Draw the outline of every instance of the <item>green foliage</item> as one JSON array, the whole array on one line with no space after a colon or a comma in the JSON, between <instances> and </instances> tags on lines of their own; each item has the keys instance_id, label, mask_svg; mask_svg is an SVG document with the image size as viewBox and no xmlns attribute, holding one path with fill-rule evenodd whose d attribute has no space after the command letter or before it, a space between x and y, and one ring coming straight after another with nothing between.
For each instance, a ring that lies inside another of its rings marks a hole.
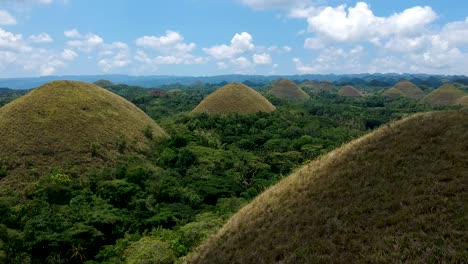
<instances>
[{"instance_id":1,"label":"green foliage","mask_svg":"<svg viewBox=\"0 0 468 264\"><path fill-rule=\"evenodd\" d=\"M170 264L174 263L175 257L168 243L149 237L144 237L138 241L133 243L126 249L124 254L126 259L126 263L131 264Z\"/></svg>"},{"instance_id":2,"label":"green foliage","mask_svg":"<svg viewBox=\"0 0 468 264\"><path fill-rule=\"evenodd\" d=\"M135 132L149 144L137 153L130 151L135 141L114 134L111 145L116 149L110 151L104 144L87 142L79 146L90 146L83 152L87 162L101 162L95 169L80 170L82 164L73 157L67 166L49 166L52 172L43 176L32 160L20 163L1 161L0 172L0 257L11 263L120 263L136 261L143 257L151 259L153 251L160 249L164 253L154 258L161 260L174 260L182 257L216 231L232 215L248 202L307 161L325 154L331 150L382 125L412 113L443 108L424 105L405 98L389 101L377 95L360 98L348 98L326 92L310 93L311 99L300 103L272 98L278 110L271 113L237 114L197 114L187 113L218 87L203 85L197 88L180 86L161 87L163 93L157 96L152 95L149 90L130 86L112 85L105 87L120 94L137 105L160 124L172 137L163 139L157 138L143 125ZM28 169L25 178L31 179L32 184L13 178L9 169L23 166ZM11 186L21 186L25 185L23 192L12 191ZM258 87L263 91L268 91L270 86ZM181 90L165 93L174 87ZM77 170L74 162L79 163Z\"/></svg>"}]
</instances>

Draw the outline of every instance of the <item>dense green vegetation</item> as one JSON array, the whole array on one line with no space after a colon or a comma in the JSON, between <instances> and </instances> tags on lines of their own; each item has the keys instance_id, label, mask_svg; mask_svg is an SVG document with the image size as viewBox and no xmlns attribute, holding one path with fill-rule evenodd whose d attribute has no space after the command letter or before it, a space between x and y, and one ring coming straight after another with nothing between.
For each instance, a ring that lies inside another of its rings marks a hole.
<instances>
[{"instance_id":1,"label":"dense green vegetation","mask_svg":"<svg viewBox=\"0 0 468 264\"><path fill-rule=\"evenodd\" d=\"M15 197L0 197L0 262L21 263L143 263L141 259L147 259L147 263L171 263L185 255L209 235L222 226L225 221L242 206L305 162L321 155L381 125L413 113L437 109L405 98L389 101L379 96L356 98L342 97L328 92L310 93L311 98L303 103L292 103L272 97L268 98L277 108L276 112L244 115L236 114L200 114L188 113L214 90L215 86L190 87L178 86L147 90L124 85L115 85L106 88L125 97L142 109L160 125L172 138L154 139L148 152L123 155L111 165L83 173L63 169L42 177ZM0 168L0 179L8 175L7 168ZM168 92L176 88L183 91Z\"/></svg>"},{"instance_id":2,"label":"dense green vegetation","mask_svg":"<svg viewBox=\"0 0 468 264\"><path fill-rule=\"evenodd\" d=\"M468 111L436 111L413 115L400 121L386 125L309 163L260 195L231 218L223 228L190 254L186 263L343 263L465 263L468 259L468 221L466 208L468 180L467 176L468 156Z\"/></svg>"}]
</instances>

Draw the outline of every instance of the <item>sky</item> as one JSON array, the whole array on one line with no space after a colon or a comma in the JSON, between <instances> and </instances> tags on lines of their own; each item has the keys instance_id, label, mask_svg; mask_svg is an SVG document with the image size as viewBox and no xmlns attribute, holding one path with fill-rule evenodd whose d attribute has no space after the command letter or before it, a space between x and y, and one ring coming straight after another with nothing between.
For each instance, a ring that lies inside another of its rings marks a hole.
<instances>
[{"instance_id":1,"label":"sky","mask_svg":"<svg viewBox=\"0 0 468 264\"><path fill-rule=\"evenodd\" d=\"M336 0L152 0L0 0L0 78L45 76L50 75L86 75L107 74L205 76L228 74L258 74L263 75L381 73L420 73L458 75L468 75L468 2L457 0L370 0L366 1Z\"/></svg>"}]
</instances>

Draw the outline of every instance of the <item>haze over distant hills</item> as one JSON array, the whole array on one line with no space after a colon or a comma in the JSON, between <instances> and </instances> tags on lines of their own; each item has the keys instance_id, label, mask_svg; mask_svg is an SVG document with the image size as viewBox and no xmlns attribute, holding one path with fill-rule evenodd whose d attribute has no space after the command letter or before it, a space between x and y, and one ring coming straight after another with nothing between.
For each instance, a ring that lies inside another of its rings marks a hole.
<instances>
[{"instance_id":1,"label":"haze over distant hills","mask_svg":"<svg viewBox=\"0 0 468 264\"><path fill-rule=\"evenodd\" d=\"M398 74L394 73L382 74L377 73L375 74L343 74L339 75L333 74L280 75L271 75L267 76L261 75L243 75L239 74L210 76L170 76L166 75L154 76L110 75L78 75L56 76L31 77L19 78L0 78L0 87L4 87L14 89L29 89L37 87L54 80L70 80L92 82L102 79L108 80L114 83L118 83L141 86L148 88L177 83L185 85L189 85L198 82L209 83L213 84L225 82L244 82L248 81L260 84L265 84L277 79L286 78L295 81L313 80L320 81L326 80L332 82L337 85L364 85L385 87L389 87L394 85L402 79L406 79L417 85L424 85L432 87L438 87L447 82L456 82L468 84L468 76L452 75L406 74Z\"/></svg>"}]
</instances>

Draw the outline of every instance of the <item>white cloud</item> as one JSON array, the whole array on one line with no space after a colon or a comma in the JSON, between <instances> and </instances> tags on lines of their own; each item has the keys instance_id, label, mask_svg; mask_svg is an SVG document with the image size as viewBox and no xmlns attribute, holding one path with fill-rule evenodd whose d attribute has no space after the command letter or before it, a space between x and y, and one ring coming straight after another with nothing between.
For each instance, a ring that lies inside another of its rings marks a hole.
<instances>
[{"instance_id":1,"label":"white cloud","mask_svg":"<svg viewBox=\"0 0 468 264\"><path fill-rule=\"evenodd\" d=\"M468 44L468 17L463 21L458 21L446 24L442 30L440 34L442 38L446 40L450 43L454 45L461 44Z\"/></svg>"},{"instance_id":2,"label":"white cloud","mask_svg":"<svg viewBox=\"0 0 468 264\"><path fill-rule=\"evenodd\" d=\"M132 62L131 56L130 49L126 43L122 42L114 42L110 44L103 44L99 53L100 58L98 61L98 65L104 72L108 72L115 68L120 68L125 67L131 64Z\"/></svg>"},{"instance_id":3,"label":"white cloud","mask_svg":"<svg viewBox=\"0 0 468 264\"><path fill-rule=\"evenodd\" d=\"M261 54L254 54L252 57L253 62L258 65L265 65L272 64L272 59L270 55L271 54L263 53Z\"/></svg>"},{"instance_id":4,"label":"white cloud","mask_svg":"<svg viewBox=\"0 0 468 264\"><path fill-rule=\"evenodd\" d=\"M253 50L255 46L253 43L253 38L248 32L243 32L239 34L237 32L231 40L231 44L229 46L224 44L223 45L213 46L209 48L202 49L208 54L216 59L228 59L242 54L248 51Z\"/></svg>"},{"instance_id":5,"label":"white cloud","mask_svg":"<svg viewBox=\"0 0 468 264\"><path fill-rule=\"evenodd\" d=\"M5 10L0 10L0 25L15 25L17 22L15 18L9 12Z\"/></svg>"},{"instance_id":6,"label":"white cloud","mask_svg":"<svg viewBox=\"0 0 468 264\"><path fill-rule=\"evenodd\" d=\"M30 47L23 42L22 35L20 34L15 34L11 32L6 31L1 28L0 29L0 48L9 50L13 50L18 51L27 52L31 50L31 47Z\"/></svg>"},{"instance_id":7,"label":"white cloud","mask_svg":"<svg viewBox=\"0 0 468 264\"><path fill-rule=\"evenodd\" d=\"M77 29L70 29L72 30L68 30L64 31L64 35L69 38L78 38L82 37L82 36Z\"/></svg>"},{"instance_id":8,"label":"white cloud","mask_svg":"<svg viewBox=\"0 0 468 264\"><path fill-rule=\"evenodd\" d=\"M249 60L245 57L241 56L242 57L235 58L230 61L230 63L234 68L236 73L250 73L254 71L254 69L251 61Z\"/></svg>"},{"instance_id":9,"label":"white cloud","mask_svg":"<svg viewBox=\"0 0 468 264\"><path fill-rule=\"evenodd\" d=\"M104 41L101 37L95 34L91 33L85 34L81 34L78 30L74 29L73 29L71 30L64 31L64 34L66 37L72 39L67 42L68 47L69 46L75 48L77 48L84 51L89 52L93 50L102 45L103 45Z\"/></svg>"},{"instance_id":10,"label":"white cloud","mask_svg":"<svg viewBox=\"0 0 468 264\"><path fill-rule=\"evenodd\" d=\"M64 49L61 54L62 58L65 60L71 61L77 58L78 56L78 54L72 50L68 49Z\"/></svg>"},{"instance_id":11,"label":"white cloud","mask_svg":"<svg viewBox=\"0 0 468 264\"><path fill-rule=\"evenodd\" d=\"M355 46L355 47L347 51L342 48L336 47L330 47L325 49L309 64L304 64L300 58L294 58L293 61L296 65L296 69L301 73L305 74L316 73L354 73L365 72L364 64L362 62L362 57L364 53L364 47L360 46Z\"/></svg>"},{"instance_id":12,"label":"white cloud","mask_svg":"<svg viewBox=\"0 0 468 264\"><path fill-rule=\"evenodd\" d=\"M175 53L173 52L182 53L188 53L194 50L197 44L193 43L184 43L184 38L180 33L173 31L167 30L166 35L160 36L144 36L136 40L136 45L141 47L152 48L161 52L168 53Z\"/></svg>"},{"instance_id":13,"label":"white cloud","mask_svg":"<svg viewBox=\"0 0 468 264\"><path fill-rule=\"evenodd\" d=\"M319 38L308 38L305 40L304 47L304 48L311 49L323 49L325 46L325 44L323 40Z\"/></svg>"},{"instance_id":14,"label":"white cloud","mask_svg":"<svg viewBox=\"0 0 468 264\"><path fill-rule=\"evenodd\" d=\"M136 40L136 45L145 48L151 49L152 51L156 51L156 55L148 55L146 51L139 50L134 57L136 60L145 64L153 69L157 69L159 65L197 64L205 63L205 58L193 55L192 53L196 47L196 43L184 43L184 37L179 33L174 31L168 30L165 35L159 36L145 36L141 37Z\"/></svg>"},{"instance_id":15,"label":"white cloud","mask_svg":"<svg viewBox=\"0 0 468 264\"><path fill-rule=\"evenodd\" d=\"M293 7L302 6L303 6L311 1L308 0L240 0L241 3L255 9L289 9Z\"/></svg>"},{"instance_id":16,"label":"white cloud","mask_svg":"<svg viewBox=\"0 0 468 264\"><path fill-rule=\"evenodd\" d=\"M438 17L431 7L422 7L418 6L407 9L400 13L394 14L388 17L379 17L374 15L368 4L359 1L355 6L347 8L346 4L335 7L324 7L321 11L314 13L309 13L307 18L308 26L308 31L316 33L319 38L328 39L335 42L351 42L366 41L376 43L379 39L394 35L413 36L425 31L425 27Z\"/></svg>"},{"instance_id":17,"label":"white cloud","mask_svg":"<svg viewBox=\"0 0 468 264\"><path fill-rule=\"evenodd\" d=\"M41 33L37 35L31 35L29 38L32 42L37 43L49 43L53 42L53 39L46 33Z\"/></svg>"}]
</instances>

